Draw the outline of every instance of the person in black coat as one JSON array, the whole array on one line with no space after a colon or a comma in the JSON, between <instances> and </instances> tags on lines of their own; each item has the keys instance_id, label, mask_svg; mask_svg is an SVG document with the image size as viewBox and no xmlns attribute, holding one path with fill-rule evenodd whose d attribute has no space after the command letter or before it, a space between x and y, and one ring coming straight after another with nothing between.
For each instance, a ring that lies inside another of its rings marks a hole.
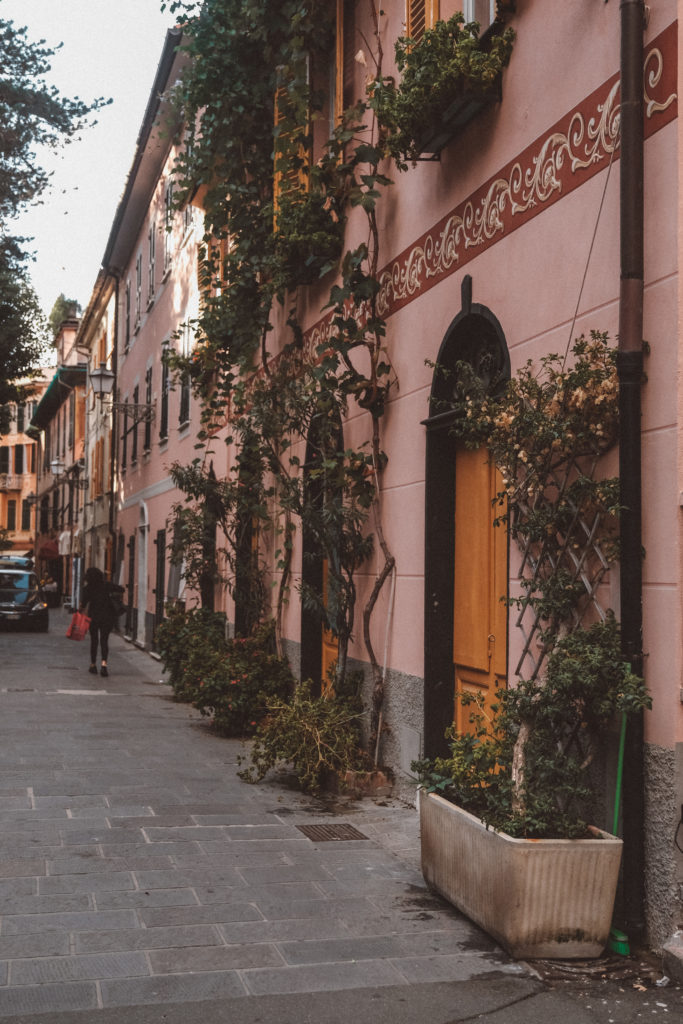
<instances>
[{"instance_id":1,"label":"person in black coat","mask_svg":"<svg viewBox=\"0 0 683 1024\"><path fill-rule=\"evenodd\" d=\"M90 618L90 662L89 673L97 674L96 664L98 645L101 650L101 663L100 674L104 677L108 676L107 664L109 635L116 624L120 605L120 597L123 593L123 588L107 581L99 568L91 567L86 571L81 604L81 608Z\"/></svg>"}]
</instances>

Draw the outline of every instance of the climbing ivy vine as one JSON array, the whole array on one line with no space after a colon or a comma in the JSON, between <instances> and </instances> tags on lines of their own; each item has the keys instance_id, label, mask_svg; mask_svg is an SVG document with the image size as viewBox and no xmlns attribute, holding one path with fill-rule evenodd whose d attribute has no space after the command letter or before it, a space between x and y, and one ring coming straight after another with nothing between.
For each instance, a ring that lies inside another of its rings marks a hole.
<instances>
[{"instance_id":1,"label":"climbing ivy vine","mask_svg":"<svg viewBox=\"0 0 683 1024\"><path fill-rule=\"evenodd\" d=\"M373 649L371 623L378 598L396 565L384 535L380 501L380 479L387 460L382 441L382 420L395 379L386 343L386 323L378 311L380 236L378 204L392 183L386 172L391 151L386 115L387 79L383 72L382 12L376 0L362 0L370 30L357 57L367 70L365 97L336 116L329 140L312 155L327 110L330 63L334 64L336 5L324 0L170 0L161 5L180 17L190 61L177 93L187 134L176 168L178 205L200 196L206 226L200 253L201 310L195 324L196 346L190 357L168 356L175 373L189 376L202 403L204 452L191 471L176 467L176 479L190 499L183 516L200 555L207 507L211 500L228 547L226 581L237 594L246 568L255 582L253 592L264 595L265 567L244 548L244 524L270 551L277 572L276 631L281 641L283 612L290 588L293 544L298 522L328 566L327 594L302 585L302 600L339 639L336 688L342 690L350 643L358 620L356 574L377 547L381 555L375 579L362 611L363 639L372 675L371 746L377 746L384 693L383 671ZM238 455L233 481L219 486L209 471L216 437L225 423ZM318 297L329 328L313 352L306 341L300 317L302 287ZM352 447L340 443L340 425L353 408L366 414L366 437ZM364 240L344 251L347 217L354 217L354 237ZM276 353L268 345L276 322L279 326ZM359 213L365 218L366 230L358 233Z\"/></svg>"}]
</instances>

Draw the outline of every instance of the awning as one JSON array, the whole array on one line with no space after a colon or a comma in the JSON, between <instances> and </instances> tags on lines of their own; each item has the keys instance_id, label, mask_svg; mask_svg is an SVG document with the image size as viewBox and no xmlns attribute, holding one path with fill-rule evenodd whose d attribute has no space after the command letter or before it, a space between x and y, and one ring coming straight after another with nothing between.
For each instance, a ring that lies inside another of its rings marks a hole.
<instances>
[{"instance_id":1,"label":"awning","mask_svg":"<svg viewBox=\"0 0 683 1024\"><path fill-rule=\"evenodd\" d=\"M39 557L48 560L54 559L59 557L59 548L56 540L50 539L43 543L39 549Z\"/></svg>"},{"instance_id":2,"label":"awning","mask_svg":"<svg viewBox=\"0 0 683 1024\"><path fill-rule=\"evenodd\" d=\"M71 554L71 536L70 531L63 531L59 537L59 555L64 556Z\"/></svg>"},{"instance_id":3,"label":"awning","mask_svg":"<svg viewBox=\"0 0 683 1024\"><path fill-rule=\"evenodd\" d=\"M30 426L36 428L45 429L54 417L59 408L68 397L73 387L85 384L87 367L84 363L74 366L60 366L42 397L32 418Z\"/></svg>"}]
</instances>

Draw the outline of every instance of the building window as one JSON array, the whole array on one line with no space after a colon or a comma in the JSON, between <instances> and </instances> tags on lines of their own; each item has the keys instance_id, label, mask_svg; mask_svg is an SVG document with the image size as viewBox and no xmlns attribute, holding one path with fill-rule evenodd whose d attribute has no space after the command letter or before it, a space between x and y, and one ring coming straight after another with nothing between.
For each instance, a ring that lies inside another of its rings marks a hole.
<instances>
[{"instance_id":1,"label":"building window","mask_svg":"<svg viewBox=\"0 0 683 1024\"><path fill-rule=\"evenodd\" d=\"M421 38L425 30L433 27L439 16L439 0L407 0L406 9L406 35L410 38L417 41ZM470 20L466 15L466 20Z\"/></svg>"},{"instance_id":2,"label":"building window","mask_svg":"<svg viewBox=\"0 0 683 1024\"><path fill-rule=\"evenodd\" d=\"M147 368L145 376L145 403L149 408L152 403L152 366ZM150 414L144 420L144 427L143 450L147 453L151 448L151 435L152 427Z\"/></svg>"},{"instance_id":3,"label":"building window","mask_svg":"<svg viewBox=\"0 0 683 1024\"><path fill-rule=\"evenodd\" d=\"M337 0L334 66L330 71L330 133L332 133L341 121L344 110L353 105L358 97L355 90L355 81L357 66L355 56L360 41L357 37L355 23L355 7L354 0Z\"/></svg>"},{"instance_id":4,"label":"building window","mask_svg":"<svg viewBox=\"0 0 683 1024\"><path fill-rule=\"evenodd\" d=\"M166 184L164 199L164 272L170 267L172 253L172 233L174 217L173 196L173 181L170 177Z\"/></svg>"},{"instance_id":5,"label":"building window","mask_svg":"<svg viewBox=\"0 0 683 1024\"><path fill-rule=\"evenodd\" d=\"M72 449L74 442L74 432L75 422L76 400L75 392L71 391L69 398L68 419L68 448Z\"/></svg>"},{"instance_id":6,"label":"building window","mask_svg":"<svg viewBox=\"0 0 683 1024\"><path fill-rule=\"evenodd\" d=\"M142 295L142 253L138 253L136 261L136 283L135 306L135 326L138 327L141 315Z\"/></svg>"},{"instance_id":7,"label":"building window","mask_svg":"<svg viewBox=\"0 0 683 1024\"><path fill-rule=\"evenodd\" d=\"M49 526L49 500L47 496L41 499L40 514L40 532L43 534L47 533Z\"/></svg>"},{"instance_id":8,"label":"building window","mask_svg":"<svg viewBox=\"0 0 683 1024\"><path fill-rule=\"evenodd\" d=\"M94 499L103 495L104 491L104 438L99 438L95 444L92 453L92 461L91 480L92 488L90 496Z\"/></svg>"},{"instance_id":9,"label":"building window","mask_svg":"<svg viewBox=\"0 0 683 1024\"><path fill-rule=\"evenodd\" d=\"M16 518L17 504L15 499L9 499L7 503L7 529L10 531L16 531Z\"/></svg>"},{"instance_id":10,"label":"building window","mask_svg":"<svg viewBox=\"0 0 683 1024\"><path fill-rule=\"evenodd\" d=\"M156 225L154 221L150 224L148 235L149 258L148 271L148 303L152 302L155 291L155 275L156 253Z\"/></svg>"},{"instance_id":11,"label":"building window","mask_svg":"<svg viewBox=\"0 0 683 1024\"><path fill-rule=\"evenodd\" d=\"M0 474L8 474L10 470L9 469L9 459L10 451L9 447L0 447Z\"/></svg>"},{"instance_id":12,"label":"building window","mask_svg":"<svg viewBox=\"0 0 683 1024\"><path fill-rule=\"evenodd\" d=\"M276 130L274 168L274 200L276 212L280 196L290 194L308 185L308 177L307 170L311 157L307 140L309 124L297 124L293 122L293 112L289 103L287 87L283 85L277 89L274 101L274 122Z\"/></svg>"},{"instance_id":13,"label":"building window","mask_svg":"<svg viewBox=\"0 0 683 1024\"><path fill-rule=\"evenodd\" d=\"M14 448L14 470L15 474L20 475L25 472L24 463L24 445L16 445Z\"/></svg>"},{"instance_id":14,"label":"building window","mask_svg":"<svg viewBox=\"0 0 683 1024\"><path fill-rule=\"evenodd\" d=\"M159 437L161 441L168 439L168 421L169 403L170 377L169 368L165 360L162 358L161 371L160 415Z\"/></svg>"},{"instance_id":15,"label":"building window","mask_svg":"<svg viewBox=\"0 0 683 1024\"><path fill-rule=\"evenodd\" d=\"M189 422L190 414L190 380L189 373L186 371L181 375L180 387L179 423L182 425ZM190 357L191 349L191 331L190 324L186 322L182 325L181 332L181 355L186 358Z\"/></svg>"},{"instance_id":16,"label":"building window","mask_svg":"<svg viewBox=\"0 0 683 1024\"><path fill-rule=\"evenodd\" d=\"M131 464L135 464L137 462L138 454L138 422L136 414L134 410L133 417L133 423L131 427L132 434L131 451ZM137 384L133 390L132 401L135 407L139 402L139 387Z\"/></svg>"},{"instance_id":17,"label":"building window","mask_svg":"<svg viewBox=\"0 0 683 1024\"><path fill-rule=\"evenodd\" d=\"M183 236L190 232L193 226L194 209L189 201L188 201L183 209Z\"/></svg>"},{"instance_id":18,"label":"building window","mask_svg":"<svg viewBox=\"0 0 683 1024\"><path fill-rule=\"evenodd\" d=\"M25 404L19 404L17 407L17 433L23 433L25 429L25 420L26 408Z\"/></svg>"},{"instance_id":19,"label":"building window","mask_svg":"<svg viewBox=\"0 0 683 1024\"><path fill-rule=\"evenodd\" d=\"M130 343L131 329L131 287L130 280L126 281L125 294L125 350L127 351Z\"/></svg>"},{"instance_id":20,"label":"building window","mask_svg":"<svg viewBox=\"0 0 683 1024\"><path fill-rule=\"evenodd\" d=\"M495 0L464 0L463 11L466 22L474 21L478 22L480 26L480 31L483 32L491 25L495 18Z\"/></svg>"},{"instance_id":21,"label":"building window","mask_svg":"<svg viewBox=\"0 0 683 1024\"><path fill-rule=\"evenodd\" d=\"M23 498L22 502L21 517L21 530L28 533L31 529L31 506L27 500Z\"/></svg>"},{"instance_id":22,"label":"building window","mask_svg":"<svg viewBox=\"0 0 683 1024\"><path fill-rule=\"evenodd\" d=\"M36 473L36 447L35 443L28 446L29 471L32 475Z\"/></svg>"},{"instance_id":23,"label":"building window","mask_svg":"<svg viewBox=\"0 0 683 1024\"><path fill-rule=\"evenodd\" d=\"M121 470L125 471L127 464L128 438L128 417L126 409L124 408L122 420L121 451ZM127 403L127 398L123 401Z\"/></svg>"}]
</instances>

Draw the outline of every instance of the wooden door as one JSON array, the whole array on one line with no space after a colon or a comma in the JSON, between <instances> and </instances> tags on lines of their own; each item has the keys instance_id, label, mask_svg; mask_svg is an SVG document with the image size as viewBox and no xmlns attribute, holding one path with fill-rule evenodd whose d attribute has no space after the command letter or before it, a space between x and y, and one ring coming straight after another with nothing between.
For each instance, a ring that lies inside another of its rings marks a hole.
<instances>
[{"instance_id":1,"label":"wooden door","mask_svg":"<svg viewBox=\"0 0 683 1024\"><path fill-rule=\"evenodd\" d=\"M470 450L458 447L456 458L454 621L454 646L453 655L456 693L467 692L481 695L488 706L494 699L495 691L506 685L507 627L507 531L504 525L494 526L493 521L499 509L491 504L502 484L499 472L489 461L486 449ZM472 731L470 707L462 707L456 695L455 727L458 732Z\"/></svg>"},{"instance_id":2,"label":"wooden door","mask_svg":"<svg viewBox=\"0 0 683 1024\"><path fill-rule=\"evenodd\" d=\"M323 624L322 628L321 645L321 693L325 696L331 696L330 671L337 661L338 657L338 640L334 633ZM324 604L327 608L328 598L328 559L322 558L322 592Z\"/></svg>"}]
</instances>

